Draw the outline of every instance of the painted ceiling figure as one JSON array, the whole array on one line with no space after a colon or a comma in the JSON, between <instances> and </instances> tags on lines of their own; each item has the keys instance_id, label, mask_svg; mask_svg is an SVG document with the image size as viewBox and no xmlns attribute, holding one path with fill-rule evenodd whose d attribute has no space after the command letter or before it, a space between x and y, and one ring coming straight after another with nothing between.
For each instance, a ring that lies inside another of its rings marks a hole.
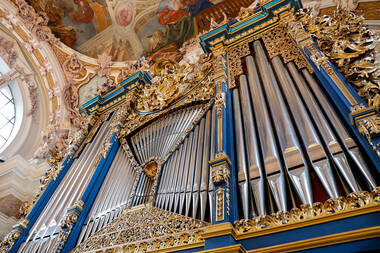
<instances>
[{"instance_id":1,"label":"painted ceiling figure","mask_svg":"<svg viewBox=\"0 0 380 253\"><path fill-rule=\"evenodd\" d=\"M75 47L74 46L77 40L77 33L79 30L73 27L65 25L64 22L64 12L63 10L58 8L54 5L54 1L51 0L47 2L47 3L44 10L48 17L48 25L51 29L54 34L61 39L62 42L71 47Z\"/></svg>"},{"instance_id":2,"label":"painted ceiling figure","mask_svg":"<svg viewBox=\"0 0 380 253\"><path fill-rule=\"evenodd\" d=\"M88 0L74 0L74 2L77 6L78 9L74 12L72 16L72 20L75 22L82 23L90 23L92 20L94 16L94 12L87 1Z\"/></svg>"},{"instance_id":3,"label":"painted ceiling figure","mask_svg":"<svg viewBox=\"0 0 380 253\"><path fill-rule=\"evenodd\" d=\"M209 0L186 0L187 8L188 12L191 12L192 16L192 17L196 16L199 12L212 6L213 6L213 2L212 4Z\"/></svg>"},{"instance_id":4,"label":"painted ceiling figure","mask_svg":"<svg viewBox=\"0 0 380 253\"><path fill-rule=\"evenodd\" d=\"M172 7L172 9L167 6L164 10L159 13L158 20L161 24L165 26L165 25L177 22L177 21L185 16L186 16L186 14L183 10L184 5L182 4L181 0L172 0L173 9Z\"/></svg>"}]
</instances>

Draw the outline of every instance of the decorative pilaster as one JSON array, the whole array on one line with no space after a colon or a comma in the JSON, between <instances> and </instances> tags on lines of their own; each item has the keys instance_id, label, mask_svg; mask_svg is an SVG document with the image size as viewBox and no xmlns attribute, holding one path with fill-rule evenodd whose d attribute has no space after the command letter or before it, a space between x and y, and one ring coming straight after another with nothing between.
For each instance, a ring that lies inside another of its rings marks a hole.
<instances>
[{"instance_id":1,"label":"decorative pilaster","mask_svg":"<svg viewBox=\"0 0 380 253\"><path fill-rule=\"evenodd\" d=\"M236 202L236 193L235 184L231 183L234 180L235 176L233 164L230 159L230 157L234 158L233 147L233 128L231 120L232 115L231 92L228 86L229 69L227 65L227 60L228 56L226 51L223 47L213 52L215 59L213 78L216 84L216 89L217 93L215 98L216 114L216 129L213 130L216 132L216 153L215 157L211 157L211 161L209 163L211 167L211 174L214 187L214 203L212 223L231 222L235 221L237 203ZM249 51L248 46L245 51Z\"/></svg>"}]
</instances>

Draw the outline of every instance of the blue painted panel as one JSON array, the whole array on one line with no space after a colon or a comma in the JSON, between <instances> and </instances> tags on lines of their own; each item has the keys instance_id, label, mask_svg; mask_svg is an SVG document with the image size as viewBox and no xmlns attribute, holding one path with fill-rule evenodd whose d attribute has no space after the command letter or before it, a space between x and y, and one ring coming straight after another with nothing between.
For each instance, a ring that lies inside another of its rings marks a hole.
<instances>
[{"instance_id":1,"label":"blue painted panel","mask_svg":"<svg viewBox=\"0 0 380 253\"><path fill-rule=\"evenodd\" d=\"M212 238L206 239L204 249L206 250L213 249L217 248L224 247L236 244L236 242L234 238L230 235L223 235L225 236L220 236Z\"/></svg>"},{"instance_id":2,"label":"blue painted panel","mask_svg":"<svg viewBox=\"0 0 380 253\"><path fill-rule=\"evenodd\" d=\"M177 252L186 253L199 252L204 250L204 248L203 247L200 247L196 248L190 249L179 251Z\"/></svg>"},{"instance_id":3,"label":"blue painted panel","mask_svg":"<svg viewBox=\"0 0 380 253\"><path fill-rule=\"evenodd\" d=\"M379 226L380 224L380 212L377 212L354 217L353 217L325 223L297 229L262 236L243 240L239 241L247 250L255 249L297 241L338 233L355 230L368 227Z\"/></svg>"},{"instance_id":4,"label":"blue painted panel","mask_svg":"<svg viewBox=\"0 0 380 253\"><path fill-rule=\"evenodd\" d=\"M335 245L312 249L300 251L297 252L308 253L328 253L335 252L337 253L342 252L346 253L363 252L380 252L380 238L372 238L374 239L370 239L362 240L346 243Z\"/></svg>"}]
</instances>

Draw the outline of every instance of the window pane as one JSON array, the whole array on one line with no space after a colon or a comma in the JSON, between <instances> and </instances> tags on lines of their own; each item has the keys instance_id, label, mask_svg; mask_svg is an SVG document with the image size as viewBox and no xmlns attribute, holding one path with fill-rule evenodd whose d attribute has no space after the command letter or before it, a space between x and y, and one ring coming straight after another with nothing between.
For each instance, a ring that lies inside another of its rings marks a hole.
<instances>
[{"instance_id":1,"label":"window pane","mask_svg":"<svg viewBox=\"0 0 380 253\"><path fill-rule=\"evenodd\" d=\"M9 88L10 87L5 86L7 87L3 87L5 88L1 89L1 93L10 100L10 99L14 98L13 97Z\"/></svg>"},{"instance_id":2,"label":"window pane","mask_svg":"<svg viewBox=\"0 0 380 253\"><path fill-rule=\"evenodd\" d=\"M15 106L12 92L9 86L10 85L7 85L0 88L0 149L4 146L10 137L13 129L14 128L15 116Z\"/></svg>"}]
</instances>

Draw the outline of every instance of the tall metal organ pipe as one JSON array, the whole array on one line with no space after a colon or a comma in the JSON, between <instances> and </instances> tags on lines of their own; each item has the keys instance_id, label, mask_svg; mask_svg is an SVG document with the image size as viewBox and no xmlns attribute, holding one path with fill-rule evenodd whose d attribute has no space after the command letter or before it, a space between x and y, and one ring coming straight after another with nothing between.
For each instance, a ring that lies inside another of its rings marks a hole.
<instances>
[{"instance_id":1,"label":"tall metal organ pipe","mask_svg":"<svg viewBox=\"0 0 380 253\"><path fill-rule=\"evenodd\" d=\"M236 127L236 148L238 155L238 182L242 200L243 206L244 218L249 220L250 213L249 215L250 210L249 203L250 203L249 198L250 197L249 190L249 184L248 180L249 180L248 172L246 158L246 154L244 137L243 128L241 120L240 97L237 89L233 90L234 102L234 108Z\"/></svg>"},{"instance_id":2,"label":"tall metal organ pipe","mask_svg":"<svg viewBox=\"0 0 380 253\"><path fill-rule=\"evenodd\" d=\"M302 72L309 85L310 92L312 92L320 103L319 110L324 111L329 123L331 128L335 128L338 137L343 145L346 152L348 152L351 157L359 169L366 178L369 190L371 191L376 188L376 183L368 169L363 159L355 142L348 134L346 130L343 126L341 122L337 117L330 105L326 99L322 94L316 82L309 72L305 68ZM300 88L307 90L307 86L305 82L302 82ZM291 72L294 67L293 63L290 68Z\"/></svg>"},{"instance_id":3,"label":"tall metal organ pipe","mask_svg":"<svg viewBox=\"0 0 380 253\"><path fill-rule=\"evenodd\" d=\"M96 198L92 208L89 213L86 224L83 226L81 234L78 241L78 244L108 224L120 215L122 210L127 207L127 203L130 196L133 184L136 177L136 173L129 159L122 148L120 148L117 153L106 177Z\"/></svg>"},{"instance_id":4,"label":"tall metal organ pipe","mask_svg":"<svg viewBox=\"0 0 380 253\"><path fill-rule=\"evenodd\" d=\"M313 190L313 183L318 187L319 182L311 180L309 171L313 170L318 177L329 197L338 197L341 189L346 189L348 184L349 191L361 191L361 185L365 185L372 190L376 184L358 151L357 145L348 135L341 123L318 88L317 84L307 70L298 70L292 62L284 65L280 57L276 56L270 62L260 41L254 41L253 46L253 55L245 58L247 75L241 75L238 88L233 90L238 179L238 183L240 187L242 218L248 219L252 215L264 215L268 207L273 211L270 193L273 195L278 210L283 211L289 210L287 196L291 196L292 204L297 204L291 189L297 193L299 204L312 204L314 195ZM365 181L360 184L354 175L360 172ZM266 181L270 185L271 193L266 191ZM247 182L252 186L247 190ZM355 164L347 162L350 158ZM252 191L253 198L249 197ZM255 209L251 210L253 205Z\"/></svg>"},{"instance_id":5,"label":"tall metal organ pipe","mask_svg":"<svg viewBox=\"0 0 380 253\"><path fill-rule=\"evenodd\" d=\"M104 122L99 128L98 132L90 143L87 144L79 157L74 162L59 185L49 201L43 210L30 231L27 239L20 247L19 252L49 252L54 246L54 240L61 230L60 224L62 219L68 208L81 198L82 194L86 188L96 168L94 156L95 158L100 151L100 148L109 132L109 126L112 119L111 119Z\"/></svg>"},{"instance_id":6,"label":"tall metal organ pipe","mask_svg":"<svg viewBox=\"0 0 380 253\"><path fill-rule=\"evenodd\" d=\"M211 156L214 156L214 150L215 140L211 133L213 133L212 128L215 117L213 114L214 110L210 109L203 117L200 121L188 135L164 164L162 168L162 177L158 186L157 197L156 196L155 206L199 219L204 220L210 220L212 214L205 211L213 209L209 208L212 195L209 191L210 177L209 161Z\"/></svg>"}]
</instances>

